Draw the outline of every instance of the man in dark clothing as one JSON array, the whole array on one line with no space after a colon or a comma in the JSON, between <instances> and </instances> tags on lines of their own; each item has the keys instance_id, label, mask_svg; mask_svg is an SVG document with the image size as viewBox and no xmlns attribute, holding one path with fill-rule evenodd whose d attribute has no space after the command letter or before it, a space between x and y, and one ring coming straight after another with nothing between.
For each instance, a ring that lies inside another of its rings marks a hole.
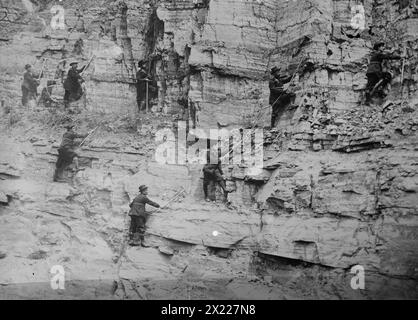
<instances>
[{"instance_id":1,"label":"man in dark clothing","mask_svg":"<svg viewBox=\"0 0 418 320\"><path fill-rule=\"evenodd\" d=\"M39 80L36 79L34 74L33 73L31 65L27 64L25 67L26 71L24 74L24 78L23 82L21 86L22 92L22 105L25 107L30 100L36 100L37 94L37 88L40 84Z\"/></svg>"},{"instance_id":2,"label":"man in dark clothing","mask_svg":"<svg viewBox=\"0 0 418 320\"><path fill-rule=\"evenodd\" d=\"M53 88L56 84L56 81L54 80L47 80L47 86L42 90L38 103L42 103L45 107L49 108L53 105L51 104L55 101L52 98L52 92Z\"/></svg>"},{"instance_id":3,"label":"man in dark clothing","mask_svg":"<svg viewBox=\"0 0 418 320\"><path fill-rule=\"evenodd\" d=\"M146 228L146 223L148 219L148 215L145 209L146 204L150 205L157 208L161 208L159 204L152 201L147 197L148 193L148 187L142 184L139 188L140 194L131 202L130 207L131 208L129 214L131 218L130 228L129 231L130 245L135 246L140 245L143 241Z\"/></svg>"},{"instance_id":4,"label":"man in dark clothing","mask_svg":"<svg viewBox=\"0 0 418 320\"><path fill-rule=\"evenodd\" d=\"M270 95L269 99L269 103L272 107L272 126L274 126L278 116L282 108L282 106L290 102L290 99L292 95L288 93L284 86L290 81L292 77L287 75L283 76L280 73L280 68L274 66L271 70L271 77L269 83Z\"/></svg>"},{"instance_id":5,"label":"man in dark clothing","mask_svg":"<svg viewBox=\"0 0 418 320\"><path fill-rule=\"evenodd\" d=\"M136 74L137 86L137 102L139 111L141 111L146 110L147 88L147 82L150 82L151 80L148 75L146 70L145 69L145 61L140 61L138 64L138 70ZM148 93L148 99L149 97L149 91Z\"/></svg>"},{"instance_id":6,"label":"man in dark clothing","mask_svg":"<svg viewBox=\"0 0 418 320\"><path fill-rule=\"evenodd\" d=\"M280 79L280 69L277 67L273 67L271 70L271 76L269 82L270 95L269 100L269 104L273 106L277 104L277 100L283 92L283 84L281 80Z\"/></svg>"},{"instance_id":7,"label":"man in dark clothing","mask_svg":"<svg viewBox=\"0 0 418 320\"><path fill-rule=\"evenodd\" d=\"M203 182L203 188L205 196L206 201L210 201L208 194L208 188L211 183L211 182L215 182L219 184L223 190L224 194L224 201L227 202L228 194L225 181L223 177L223 172L221 166L222 165L218 162L217 164L211 164L209 163L204 165L203 170L204 175Z\"/></svg>"},{"instance_id":8,"label":"man in dark clothing","mask_svg":"<svg viewBox=\"0 0 418 320\"><path fill-rule=\"evenodd\" d=\"M368 81L366 89L366 105L370 104L370 100L374 92L378 88L375 88L378 83L380 88L385 88L387 84L389 84L392 79L392 75L388 72L383 72L382 64L384 60L398 60L402 57L395 55L391 54L384 51L385 44L383 42L379 42L374 45L372 54L366 76L367 74Z\"/></svg>"},{"instance_id":9,"label":"man in dark clothing","mask_svg":"<svg viewBox=\"0 0 418 320\"><path fill-rule=\"evenodd\" d=\"M399 0L399 10L401 11L409 6L410 2L410 0Z\"/></svg>"},{"instance_id":10,"label":"man in dark clothing","mask_svg":"<svg viewBox=\"0 0 418 320\"><path fill-rule=\"evenodd\" d=\"M84 81L80 74L85 68L85 66L80 69L77 69L78 65L78 62L73 62L70 64L71 68L68 72L67 77L64 83L65 94L64 97L64 103L65 107L68 107L69 102L79 100L83 94L83 91L81 85Z\"/></svg>"},{"instance_id":11,"label":"man in dark clothing","mask_svg":"<svg viewBox=\"0 0 418 320\"><path fill-rule=\"evenodd\" d=\"M81 139L86 138L88 134L77 134L73 129L74 125L69 125L65 127L67 128L67 132L63 134L63 139L59 149L58 150L59 156L58 154L58 159L56 163L56 168L53 180L56 182L62 182L64 181L62 176L66 167L70 165L74 159L75 163L77 169L78 167L78 156L74 149L80 145L75 139Z\"/></svg>"}]
</instances>

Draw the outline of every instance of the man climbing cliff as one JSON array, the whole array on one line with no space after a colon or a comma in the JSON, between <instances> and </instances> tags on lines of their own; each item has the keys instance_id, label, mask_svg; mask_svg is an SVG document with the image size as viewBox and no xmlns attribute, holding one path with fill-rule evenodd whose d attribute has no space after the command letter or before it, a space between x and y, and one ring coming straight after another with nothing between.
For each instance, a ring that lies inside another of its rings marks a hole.
<instances>
[{"instance_id":1,"label":"man climbing cliff","mask_svg":"<svg viewBox=\"0 0 418 320\"><path fill-rule=\"evenodd\" d=\"M77 134L73 129L75 125L71 124L66 126L67 131L64 133L63 137L62 142L58 150L58 154L59 153L53 180L56 182L64 182L63 175L65 168L71 164L74 160L76 168L78 170L78 156L75 150L79 145L77 139L81 139L86 138L89 134Z\"/></svg>"},{"instance_id":2,"label":"man climbing cliff","mask_svg":"<svg viewBox=\"0 0 418 320\"><path fill-rule=\"evenodd\" d=\"M218 183L221 187L224 193L224 202L228 202L228 190L227 192L225 180L223 176L223 173L220 162L216 163L218 164L211 164L209 163L204 165L203 170L204 175L203 180L203 188L206 201L210 202L208 191L208 188L212 182Z\"/></svg>"},{"instance_id":3,"label":"man climbing cliff","mask_svg":"<svg viewBox=\"0 0 418 320\"><path fill-rule=\"evenodd\" d=\"M368 83L366 89L366 105L369 105L371 99L375 93L379 88L383 89L390 83L392 79L392 75L388 72L384 72L382 65L384 60L398 60L402 57L384 51L385 43L379 42L374 45L373 50L367 72Z\"/></svg>"},{"instance_id":4,"label":"man climbing cliff","mask_svg":"<svg viewBox=\"0 0 418 320\"><path fill-rule=\"evenodd\" d=\"M140 185L139 190L140 194L130 203L130 210L129 214L131 218L129 233L129 245L134 246L138 246L143 243L146 227L146 223L148 219L148 214L145 209L146 204L153 206L153 207L160 208L159 204L150 200L147 196L148 194L148 187L144 185Z\"/></svg>"},{"instance_id":5,"label":"man climbing cliff","mask_svg":"<svg viewBox=\"0 0 418 320\"><path fill-rule=\"evenodd\" d=\"M68 72L67 77L64 83L65 94L64 97L64 104L66 108L69 106L69 102L78 100L82 97L83 93L82 84L84 80L80 74L83 72L86 66L85 66L78 70L78 62L73 62L70 64L71 68Z\"/></svg>"},{"instance_id":6,"label":"man climbing cliff","mask_svg":"<svg viewBox=\"0 0 418 320\"><path fill-rule=\"evenodd\" d=\"M143 111L146 110L146 101L147 97L149 100L149 82L151 82L151 80L147 73L145 69L146 62L142 60L138 62L138 70L136 74L136 78L137 84L136 82L137 92L137 102L139 111ZM147 86L147 82L148 84L148 89Z\"/></svg>"},{"instance_id":7,"label":"man climbing cliff","mask_svg":"<svg viewBox=\"0 0 418 320\"><path fill-rule=\"evenodd\" d=\"M40 82L36 77L36 76L33 72L32 67L29 63L25 67L25 71L22 84L21 86L22 92L22 104L25 108L26 107L28 102L32 100L36 100L37 94L37 89L40 83Z\"/></svg>"}]
</instances>

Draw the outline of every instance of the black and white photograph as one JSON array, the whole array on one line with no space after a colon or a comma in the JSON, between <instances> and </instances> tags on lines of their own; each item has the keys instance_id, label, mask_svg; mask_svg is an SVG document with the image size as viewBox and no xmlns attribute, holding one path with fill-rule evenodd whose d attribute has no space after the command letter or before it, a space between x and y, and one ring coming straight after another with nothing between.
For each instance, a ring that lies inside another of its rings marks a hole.
<instances>
[{"instance_id":1,"label":"black and white photograph","mask_svg":"<svg viewBox=\"0 0 418 320\"><path fill-rule=\"evenodd\" d=\"M165 301L152 318L198 318L204 315L256 317L261 310L256 301L301 300L418 300L418 0L0 0L0 300L61 300ZM208 302L201 309L180 301Z\"/></svg>"}]
</instances>

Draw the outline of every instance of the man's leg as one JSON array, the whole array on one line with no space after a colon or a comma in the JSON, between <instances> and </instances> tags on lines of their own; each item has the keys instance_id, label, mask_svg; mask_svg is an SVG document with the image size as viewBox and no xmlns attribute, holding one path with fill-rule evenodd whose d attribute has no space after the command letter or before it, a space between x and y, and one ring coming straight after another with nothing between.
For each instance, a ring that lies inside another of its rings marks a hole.
<instances>
[{"instance_id":1,"label":"man's leg","mask_svg":"<svg viewBox=\"0 0 418 320\"><path fill-rule=\"evenodd\" d=\"M129 233L132 234L134 233L136 229L136 225L135 216L130 216L131 220L130 221Z\"/></svg>"},{"instance_id":2,"label":"man's leg","mask_svg":"<svg viewBox=\"0 0 418 320\"><path fill-rule=\"evenodd\" d=\"M64 104L65 108L68 108L69 106L71 92L67 90L65 90L64 100Z\"/></svg>"},{"instance_id":3,"label":"man's leg","mask_svg":"<svg viewBox=\"0 0 418 320\"><path fill-rule=\"evenodd\" d=\"M73 94L73 101L77 101L81 99L83 95L84 91L83 92L83 88L80 84L77 89Z\"/></svg>"},{"instance_id":4,"label":"man's leg","mask_svg":"<svg viewBox=\"0 0 418 320\"><path fill-rule=\"evenodd\" d=\"M138 217L136 216L131 216L131 221L129 231L129 244L131 245L135 245L135 236L138 226Z\"/></svg>"},{"instance_id":5,"label":"man's leg","mask_svg":"<svg viewBox=\"0 0 418 320\"><path fill-rule=\"evenodd\" d=\"M137 241L138 245L139 245L143 244L145 235L147 218L143 216L139 216L138 218L137 237Z\"/></svg>"},{"instance_id":6,"label":"man's leg","mask_svg":"<svg viewBox=\"0 0 418 320\"><path fill-rule=\"evenodd\" d=\"M391 83L392 79L392 74L388 72L384 72L383 74L382 72L381 79L383 79L383 81L381 85L382 91L383 92L387 86Z\"/></svg>"},{"instance_id":7,"label":"man's leg","mask_svg":"<svg viewBox=\"0 0 418 320\"><path fill-rule=\"evenodd\" d=\"M75 151L71 149L67 149L65 153L66 166L70 166L73 162L75 166L75 169L72 171L78 171L79 165L78 155Z\"/></svg>"},{"instance_id":8,"label":"man's leg","mask_svg":"<svg viewBox=\"0 0 418 320\"><path fill-rule=\"evenodd\" d=\"M145 96L141 91L137 91L137 100L138 110L141 111L145 110L146 106L145 101Z\"/></svg>"},{"instance_id":9,"label":"man's leg","mask_svg":"<svg viewBox=\"0 0 418 320\"><path fill-rule=\"evenodd\" d=\"M216 174L216 180L217 182L221 187L223 191L224 195L224 201L227 202L228 194L227 188L226 187L226 183L222 175L217 171Z\"/></svg>"},{"instance_id":10,"label":"man's leg","mask_svg":"<svg viewBox=\"0 0 418 320\"><path fill-rule=\"evenodd\" d=\"M28 101L28 90L24 87L22 85L22 106L24 106L25 107Z\"/></svg>"},{"instance_id":11,"label":"man's leg","mask_svg":"<svg viewBox=\"0 0 418 320\"><path fill-rule=\"evenodd\" d=\"M58 159L56 163L56 167L54 175L53 180L54 181L56 182L62 179L63 172L65 161L63 155L61 151L59 151Z\"/></svg>"},{"instance_id":12,"label":"man's leg","mask_svg":"<svg viewBox=\"0 0 418 320\"><path fill-rule=\"evenodd\" d=\"M210 200L208 196L208 188L210 181L209 179L205 179L204 177L203 182L203 188L205 199L205 200L209 202Z\"/></svg>"},{"instance_id":13,"label":"man's leg","mask_svg":"<svg viewBox=\"0 0 418 320\"><path fill-rule=\"evenodd\" d=\"M29 99L32 100L37 101L37 97L38 97L37 91L30 91L29 95Z\"/></svg>"},{"instance_id":14,"label":"man's leg","mask_svg":"<svg viewBox=\"0 0 418 320\"><path fill-rule=\"evenodd\" d=\"M216 176L216 180L223 190L225 193L226 191L226 185L225 181L223 177L218 170L217 170L215 174Z\"/></svg>"},{"instance_id":15,"label":"man's leg","mask_svg":"<svg viewBox=\"0 0 418 320\"><path fill-rule=\"evenodd\" d=\"M379 79L378 74L374 73L370 73L372 74L367 74L368 81L366 89L366 105L368 105L369 104L372 97L371 94L376 84L378 83Z\"/></svg>"},{"instance_id":16,"label":"man's leg","mask_svg":"<svg viewBox=\"0 0 418 320\"><path fill-rule=\"evenodd\" d=\"M64 149L64 150L59 151L59 156L56 167L57 167L56 176L57 179L59 180L63 179L63 175L66 168L68 166L72 163L73 159L76 155L73 151ZM55 177L54 175L54 179L55 181Z\"/></svg>"},{"instance_id":17,"label":"man's leg","mask_svg":"<svg viewBox=\"0 0 418 320\"><path fill-rule=\"evenodd\" d=\"M57 167L54 176L54 181L57 182L63 182L64 180L64 171L66 166L65 163L61 162L62 163L58 166Z\"/></svg>"},{"instance_id":18,"label":"man's leg","mask_svg":"<svg viewBox=\"0 0 418 320\"><path fill-rule=\"evenodd\" d=\"M61 168L57 163L56 168L54 174L53 181L56 182L57 182L63 178L61 178L62 176L62 172Z\"/></svg>"},{"instance_id":19,"label":"man's leg","mask_svg":"<svg viewBox=\"0 0 418 320\"><path fill-rule=\"evenodd\" d=\"M221 179L223 180L218 181L218 183L221 187L223 191L224 195L224 201L227 202L228 200L228 192L226 188L226 185L225 180Z\"/></svg>"},{"instance_id":20,"label":"man's leg","mask_svg":"<svg viewBox=\"0 0 418 320\"><path fill-rule=\"evenodd\" d=\"M224 193L227 193L225 180L221 180L219 181L218 182L218 183L221 187Z\"/></svg>"}]
</instances>

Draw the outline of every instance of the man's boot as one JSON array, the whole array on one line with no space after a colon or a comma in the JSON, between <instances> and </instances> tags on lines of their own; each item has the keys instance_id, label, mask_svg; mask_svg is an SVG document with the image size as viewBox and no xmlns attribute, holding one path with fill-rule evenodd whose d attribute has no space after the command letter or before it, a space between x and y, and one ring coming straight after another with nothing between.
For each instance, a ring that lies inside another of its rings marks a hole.
<instances>
[{"instance_id":1,"label":"man's boot","mask_svg":"<svg viewBox=\"0 0 418 320\"><path fill-rule=\"evenodd\" d=\"M129 232L128 243L130 246L134 246L135 245L134 238L135 233Z\"/></svg>"},{"instance_id":2,"label":"man's boot","mask_svg":"<svg viewBox=\"0 0 418 320\"><path fill-rule=\"evenodd\" d=\"M139 236L140 245L143 247L148 247L148 244L147 246L144 240L144 233L140 233Z\"/></svg>"},{"instance_id":3,"label":"man's boot","mask_svg":"<svg viewBox=\"0 0 418 320\"><path fill-rule=\"evenodd\" d=\"M228 192L226 186L226 184L224 180L220 181L219 180L219 185L221 186L224 196L224 198L223 200L226 204L228 201Z\"/></svg>"},{"instance_id":4,"label":"man's boot","mask_svg":"<svg viewBox=\"0 0 418 320\"><path fill-rule=\"evenodd\" d=\"M56 169L54 175L53 181L56 182L66 182L66 181L63 177L63 171L64 170Z\"/></svg>"},{"instance_id":5,"label":"man's boot","mask_svg":"<svg viewBox=\"0 0 418 320\"><path fill-rule=\"evenodd\" d=\"M139 233L134 233L132 239L129 244L131 245L129 246L140 246L141 244L140 236Z\"/></svg>"}]
</instances>

